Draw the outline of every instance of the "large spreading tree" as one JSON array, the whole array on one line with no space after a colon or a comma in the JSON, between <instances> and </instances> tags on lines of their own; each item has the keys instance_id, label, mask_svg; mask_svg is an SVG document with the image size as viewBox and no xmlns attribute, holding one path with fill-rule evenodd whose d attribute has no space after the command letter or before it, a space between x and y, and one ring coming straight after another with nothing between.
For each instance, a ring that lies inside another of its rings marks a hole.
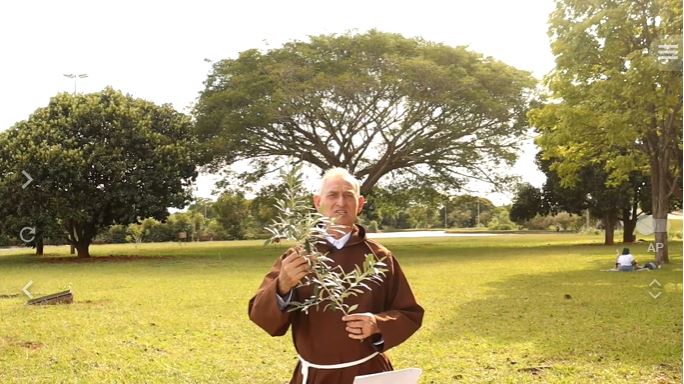
<instances>
[{"instance_id":1,"label":"large spreading tree","mask_svg":"<svg viewBox=\"0 0 684 384\"><path fill-rule=\"evenodd\" d=\"M655 238L657 263L668 262L667 233L664 227L672 199L681 197L682 149L682 80L681 63L682 3L677 0L626 0L616 1L558 0L550 21L551 48L556 57L556 68L545 80L553 98L543 108L530 112L531 121L541 132L538 142L547 159L555 159L552 169L561 177L563 185L570 186L579 179L579 171L589 165L602 166L608 174L607 187L620 185L636 173L650 176L652 215L658 222ZM668 46L675 46L673 59L672 51L663 51Z\"/></svg>"},{"instance_id":2,"label":"large spreading tree","mask_svg":"<svg viewBox=\"0 0 684 384\"><path fill-rule=\"evenodd\" d=\"M157 105L107 88L100 92L89 94L59 94L51 99L47 107L39 108L26 120L18 123L0 134L0 169L4 177L0 181L0 198L4 203L1 209L4 221L39 228L55 222L61 226L69 243L75 246L79 257L89 257L89 245L99 229L114 224L129 224L148 217L163 219L168 215L167 207L183 208L190 200L192 183L197 175L197 142L192 132L192 123L189 117L176 111L169 105ZM34 179L29 185L23 171ZM17 236L22 228L15 227L12 232Z\"/></svg>"},{"instance_id":3,"label":"large spreading tree","mask_svg":"<svg viewBox=\"0 0 684 384\"><path fill-rule=\"evenodd\" d=\"M323 170L335 166L346 168L363 181L362 192L367 195L382 177L391 173L403 180L413 180L416 184L456 187L473 178L498 184L508 176L492 172L498 164L512 164L519 140L527 129L525 116L530 100L530 90L536 83L529 73L460 47L454 47L377 31L363 34L327 35L311 37L309 41L294 41L263 53L255 49L244 51L236 58L216 61L196 105L195 114L198 135L205 144L206 162L219 168L248 158L255 167L240 175L246 180L257 180L273 168L274 159L291 156Z\"/></svg>"}]
</instances>

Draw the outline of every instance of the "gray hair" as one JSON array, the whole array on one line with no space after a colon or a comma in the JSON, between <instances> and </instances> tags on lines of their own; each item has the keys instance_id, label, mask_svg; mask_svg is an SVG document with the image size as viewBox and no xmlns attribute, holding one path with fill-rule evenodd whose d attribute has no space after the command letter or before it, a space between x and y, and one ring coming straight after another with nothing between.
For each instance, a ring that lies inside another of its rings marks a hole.
<instances>
[{"instance_id":1,"label":"gray hair","mask_svg":"<svg viewBox=\"0 0 684 384\"><path fill-rule=\"evenodd\" d=\"M359 180L355 177L347 170L343 168L338 167L334 167L327 170L324 174L321 180L320 185L318 192L319 196L322 191L323 186L326 180L334 178L339 177L351 184L357 196L360 196L360 188L361 184Z\"/></svg>"}]
</instances>

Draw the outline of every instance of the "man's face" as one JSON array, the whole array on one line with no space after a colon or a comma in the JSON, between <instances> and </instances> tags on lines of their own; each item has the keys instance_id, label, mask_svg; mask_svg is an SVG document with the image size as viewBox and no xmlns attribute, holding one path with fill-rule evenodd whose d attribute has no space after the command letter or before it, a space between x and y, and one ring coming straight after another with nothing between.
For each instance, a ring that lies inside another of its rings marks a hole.
<instances>
[{"instance_id":1,"label":"man's face","mask_svg":"<svg viewBox=\"0 0 684 384\"><path fill-rule=\"evenodd\" d=\"M335 224L341 225L350 226L355 222L357 216L361 211L365 202L363 196L357 195L353 188L352 184L340 177L333 177L325 181L321 189L320 195L314 195L313 200L316 208L321 214L335 219Z\"/></svg>"}]
</instances>

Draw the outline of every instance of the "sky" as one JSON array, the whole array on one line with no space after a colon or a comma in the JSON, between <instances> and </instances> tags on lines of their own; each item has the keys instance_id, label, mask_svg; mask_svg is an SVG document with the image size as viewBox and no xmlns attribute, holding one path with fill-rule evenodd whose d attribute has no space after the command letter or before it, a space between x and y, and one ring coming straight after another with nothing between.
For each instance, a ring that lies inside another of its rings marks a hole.
<instances>
[{"instance_id":1,"label":"sky","mask_svg":"<svg viewBox=\"0 0 684 384\"><path fill-rule=\"evenodd\" d=\"M372 28L456 46L467 45L471 50L493 57L519 69L528 70L539 80L552 69L554 62L546 32L548 16L555 6L552 0L508 1L504 0L448 1L423 0L418 2L390 1L244 1L238 2L197 0L184 2L138 1L121 0L114 2L84 1L28 1L0 2L0 130L8 128L18 121L26 119L36 109L47 105L51 96L61 92L97 92L108 86L159 104L170 103L179 111L188 112L196 100L211 67L210 61L237 57L239 52L253 48L263 49L276 48L290 40L304 40L311 35L352 32L362 33ZM522 147L520 158L511 171L537 187L541 186L545 177L533 163L536 146L527 140ZM216 176L201 175L198 180L196 195L209 198ZM475 185L480 194L499 204L510 202L511 195L489 194L485 186ZM87 74L86 78L72 80L63 74Z\"/></svg>"}]
</instances>

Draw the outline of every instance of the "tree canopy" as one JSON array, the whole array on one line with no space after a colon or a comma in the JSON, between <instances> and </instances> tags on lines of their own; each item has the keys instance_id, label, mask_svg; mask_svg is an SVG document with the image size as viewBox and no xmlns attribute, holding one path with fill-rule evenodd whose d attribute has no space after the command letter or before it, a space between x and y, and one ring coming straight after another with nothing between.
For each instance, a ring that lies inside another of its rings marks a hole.
<instances>
[{"instance_id":1,"label":"tree canopy","mask_svg":"<svg viewBox=\"0 0 684 384\"><path fill-rule=\"evenodd\" d=\"M651 177L652 211L655 219L666 220L671 196L681 196L682 148L682 83L681 60L682 8L681 1L667 0L591 1L556 0L556 9L551 15L549 32L557 67L546 79L551 98L545 107L529 112L532 124L542 132L537 141L548 159L555 159L551 169L558 173L563 186L570 186L579 180L579 171L588 165L599 166L607 172L607 186L617 186L628 180L635 171ZM674 42L679 45L679 57L667 64L662 61L658 46ZM660 263L667 261L667 231L656 231L656 242L660 243L656 259Z\"/></svg>"},{"instance_id":2,"label":"tree canopy","mask_svg":"<svg viewBox=\"0 0 684 384\"><path fill-rule=\"evenodd\" d=\"M274 157L293 156L321 169L337 166L346 168L363 182L362 193L368 194L382 177L389 174L423 185L442 185L446 187L459 187L472 178L498 183L509 176L491 172L499 164L512 164L520 137L527 130L526 113L534 80L529 73L460 47L453 47L394 34L371 31L365 34L325 35L311 37L309 41L294 41L266 52L253 49L242 52L237 58L215 62L194 111L198 135L205 143L205 162L219 167L246 159L253 161L254 169L240 175L247 180L256 180L272 169Z\"/></svg>"},{"instance_id":3,"label":"tree canopy","mask_svg":"<svg viewBox=\"0 0 684 384\"><path fill-rule=\"evenodd\" d=\"M510 219L518 224L522 224L527 221L533 218L538 214L544 214L544 201L542 195L542 191L529 183L520 183L516 189L516 193L513 199L510 211Z\"/></svg>"},{"instance_id":4,"label":"tree canopy","mask_svg":"<svg viewBox=\"0 0 684 384\"><path fill-rule=\"evenodd\" d=\"M191 196L190 186L197 175L196 140L192 134L190 118L176 111L169 105L160 106L107 88L100 92L89 94L75 94L61 93L52 98L47 107L39 108L27 119L0 134L0 169L5 176L0 182L0 198L7 203L2 206L3 220L20 217L23 222L38 226L49 220L55 220L62 227L69 242L75 246L80 257L89 257L88 245L100 228L114 224L128 224L147 217L162 219L168 215L167 207L184 208ZM24 178L23 170L35 180L23 189Z\"/></svg>"}]
</instances>

